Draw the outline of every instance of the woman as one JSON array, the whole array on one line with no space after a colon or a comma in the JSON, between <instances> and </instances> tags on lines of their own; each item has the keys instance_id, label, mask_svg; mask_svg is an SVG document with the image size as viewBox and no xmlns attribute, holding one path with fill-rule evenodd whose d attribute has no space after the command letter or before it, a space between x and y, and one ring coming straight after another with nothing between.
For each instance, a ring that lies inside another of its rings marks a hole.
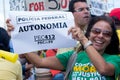
<instances>
[{"instance_id":1,"label":"woman","mask_svg":"<svg viewBox=\"0 0 120 80\"><path fill-rule=\"evenodd\" d=\"M69 34L72 33L72 37L77 40L80 41L84 48L84 51L82 51L78 53L76 62L74 66L73 67L71 74L69 75L69 79L72 80L80 80L84 79L88 80L92 79L93 80L97 79L98 80L113 80L119 75L120 71L119 67L120 65L120 57L118 56L117 55L119 51L119 42L118 38L114 24L114 23L111 18L103 16L99 16L101 17L96 17L92 18L88 26L87 32L85 37L84 33L79 29L81 28L73 27L69 30ZM45 67L54 69L65 70L67 66L67 63L70 57L73 53L73 51L70 51L62 54L58 54L57 56L45 58L43 59L39 58L34 54L33 53L25 54L28 59L38 67Z\"/></svg>"},{"instance_id":2,"label":"woman","mask_svg":"<svg viewBox=\"0 0 120 80\"><path fill-rule=\"evenodd\" d=\"M100 17L95 17L90 20L86 33L86 37L80 28L76 27L72 27L68 32L70 34L71 32L73 39L79 40L82 45L83 45L84 49L83 51L78 52L76 61L69 76L69 80L115 80L115 78L119 75L120 71L119 67L120 65L120 57L118 56L119 50L119 40L116 31L115 26L113 21L112 23L112 19L106 16L98 16ZM69 51L62 54L58 54L57 56L54 56L40 59L36 54L33 53L25 54L26 58L31 62L37 67L44 67L54 69L62 70L66 70L68 61L70 57L73 53L75 51Z\"/></svg>"},{"instance_id":3,"label":"woman","mask_svg":"<svg viewBox=\"0 0 120 80\"><path fill-rule=\"evenodd\" d=\"M75 78L77 80L77 78L95 79L102 80L114 80L115 77L119 75L117 74L120 72L119 68L120 64L118 63L120 60L118 56L114 56L117 55L119 52L119 42L115 27L113 21L112 23L112 19L108 17L103 16L101 17L96 17L91 20L88 26L87 32L86 34L86 38L81 32L81 31L75 28L70 29L70 32L72 32L73 38L79 40L82 44L84 47L85 51L81 52L78 54L80 63L76 63L73 69L73 70L77 70L74 68L80 67L81 77L77 77L73 75L78 75L79 74L74 71L72 74L72 79ZM89 40L90 41L92 42L92 45L88 45ZM94 76L91 74L89 73L94 72L95 76ZM87 78L90 76L91 76L91 78ZM83 59L79 58L82 57L83 57ZM87 73L82 73L82 72L86 72ZM80 62L84 61L83 62L83 63ZM83 68L84 67L86 68Z\"/></svg>"}]
</instances>

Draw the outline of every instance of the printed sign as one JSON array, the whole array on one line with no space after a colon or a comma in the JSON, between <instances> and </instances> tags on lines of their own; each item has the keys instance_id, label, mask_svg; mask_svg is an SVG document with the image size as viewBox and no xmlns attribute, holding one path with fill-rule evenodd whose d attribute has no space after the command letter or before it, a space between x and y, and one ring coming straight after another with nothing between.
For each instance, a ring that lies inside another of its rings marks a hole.
<instances>
[{"instance_id":1,"label":"printed sign","mask_svg":"<svg viewBox=\"0 0 120 80\"><path fill-rule=\"evenodd\" d=\"M38 11L40 12L32 11L11 11L9 15L10 15L11 23L12 24L15 26L15 30L11 33L11 38L13 45L13 46L15 53L20 53L18 54L25 53L39 50L48 49L61 48L74 47L76 45L76 41L72 39L71 35L68 35L68 29L72 26L74 26L74 18L71 12L55 11Z\"/></svg>"}]
</instances>

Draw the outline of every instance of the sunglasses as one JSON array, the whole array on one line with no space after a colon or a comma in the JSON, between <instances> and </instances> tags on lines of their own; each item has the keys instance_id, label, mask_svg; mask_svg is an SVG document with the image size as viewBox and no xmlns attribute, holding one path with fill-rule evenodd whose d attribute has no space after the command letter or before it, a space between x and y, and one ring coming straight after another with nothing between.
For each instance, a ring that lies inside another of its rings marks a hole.
<instances>
[{"instance_id":1,"label":"sunglasses","mask_svg":"<svg viewBox=\"0 0 120 80\"><path fill-rule=\"evenodd\" d=\"M85 10L86 9L88 11L90 11L90 8L88 7L84 8L79 8L76 10L73 11L76 12L81 12Z\"/></svg>"},{"instance_id":2,"label":"sunglasses","mask_svg":"<svg viewBox=\"0 0 120 80\"><path fill-rule=\"evenodd\" d=\"M104 30L103 32L102 30L97 28L93 28L92 30L91 28L91 32L94 34L99 35L102 31L102 35L106 37L111 37L112 36L112 32L110 31Z\"/></svg>"}]
</instances>

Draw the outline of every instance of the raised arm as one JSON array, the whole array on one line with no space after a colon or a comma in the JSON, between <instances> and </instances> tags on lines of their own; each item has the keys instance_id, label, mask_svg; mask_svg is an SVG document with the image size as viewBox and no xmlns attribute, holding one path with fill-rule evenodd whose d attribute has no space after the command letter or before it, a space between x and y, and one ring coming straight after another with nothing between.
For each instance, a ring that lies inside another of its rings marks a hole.
<instances>
[{"instance_id":1,"label":"raised arm","mask_svg":"<svg viewBox=\"0 0 120 80\"><path fill-rule=\"evenodd\" d=\"M104 75L113 76L115 71L115 69L113 65L109 63L107 63L101 55L103 54L99 52L98 52L93 45L88 45L85 50L92 63L100 74ZM84 34L81 29L76 27L72 27L68 32L68 34L72 33L73 39L75 39L81 42L81 43L84 47L87 43L88 44L89 39L88 41L88 39Z\"/></svg>"}]
</instances>

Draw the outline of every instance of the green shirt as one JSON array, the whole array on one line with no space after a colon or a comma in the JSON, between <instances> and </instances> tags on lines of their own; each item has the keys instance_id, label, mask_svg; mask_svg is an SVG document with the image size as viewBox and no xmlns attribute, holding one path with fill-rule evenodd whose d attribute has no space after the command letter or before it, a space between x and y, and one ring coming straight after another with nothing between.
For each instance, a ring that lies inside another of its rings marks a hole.
<instances>
[{"instance_id":1,"label":"green shirt","mask_svg":"<svg viewBox=\"0 0 120 80\"><path fill-rule=\"evenodd\" d=\"M105 76L100 74L99 73L91 62L85 51L81 51L77 56L76 62L73 67L71 74L69 76L69 80L114 80L113 78L109 76ZM120 72L120 67L119 69L120 65L120 57L116 55L110 55L105 53L102 55L105 61L114 65L115 69L115 74L116 78L118 76ZM73 51L69 51L62 54L59 54L56 56L60 61L62 65L66 68L67 67L67 63L70 57L73 53Z\"/></svg>"}]
</instances>

